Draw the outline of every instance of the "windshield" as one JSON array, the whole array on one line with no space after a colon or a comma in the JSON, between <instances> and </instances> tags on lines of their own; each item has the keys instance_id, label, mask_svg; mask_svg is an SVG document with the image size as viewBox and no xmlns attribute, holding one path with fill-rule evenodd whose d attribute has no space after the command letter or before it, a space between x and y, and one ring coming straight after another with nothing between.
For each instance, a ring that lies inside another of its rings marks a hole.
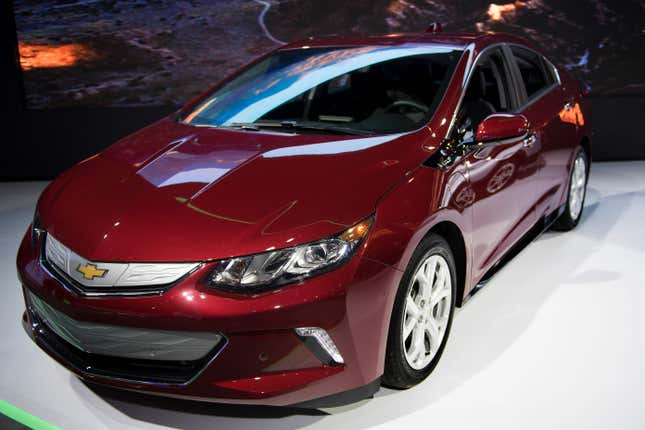
<instances>
[{"instance_id":1,"label":"windshield","mask_svg":"<svg viewBox=\"0 0 645 430\"><path fill-rule=\"evenodd\" d=\"M303 48L278 51L223 84L191 110L182 114L181 119L184 123L197 126L240 127L256 130L265 127L287 127L299 130L341 132L365 134L376 133L394 133L416 129L428 121L441 99L461 52L451 47L435 45L405 44L396 46L378 46Z\"/></svg>"}]
</instances>

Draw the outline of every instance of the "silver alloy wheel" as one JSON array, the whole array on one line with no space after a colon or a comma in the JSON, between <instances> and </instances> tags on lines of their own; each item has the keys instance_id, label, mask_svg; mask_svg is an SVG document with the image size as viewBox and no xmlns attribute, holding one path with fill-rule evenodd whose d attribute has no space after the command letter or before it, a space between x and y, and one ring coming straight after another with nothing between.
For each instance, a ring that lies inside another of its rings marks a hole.
<instances>
[{"instance_id":1,"label":"silver alloy wheel","mask_svg":"<svg viewBox=\"0 0 645 430\"><path fill-rule=\"evenodd\" d=\"M576 221L581 213L584 201L587 175L586 177L586 162L582 153L579 153L574 162L570 183L569 196L569 213L572 220Z\"/></svg>"},{"instance_id":2,"label":"silver alloy wheel","mask_svg":"<svg viewBox=\"0 0 645 430\"><path fill-rule=\"evenodd\" d=\"M440 255L427 255L417 269L411 281L406 299L405 312L402 321L402 341L406 360L413 369L420 370L426 367L432 360L438 351L446 332L452 304L452 286L450 270L447 261Z\"/></svg>"}]
</instances>

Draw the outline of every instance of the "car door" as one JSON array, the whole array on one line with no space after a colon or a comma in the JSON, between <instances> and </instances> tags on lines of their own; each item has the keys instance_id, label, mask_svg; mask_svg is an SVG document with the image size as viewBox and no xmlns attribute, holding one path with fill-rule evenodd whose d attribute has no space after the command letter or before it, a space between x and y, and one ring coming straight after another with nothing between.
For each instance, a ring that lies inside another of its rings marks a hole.
<instances>
[{"instance_id":1,"label":"car door","mask_svg":"<svg viewBox=\"0 0 645 430\"><path fill-rule=\"evenodd\" d=\"M532 131L540 142L540 152L538 160L540 171L535 186L537 197L536 214L540 216L548 214L556 209L562 193L565 188L572 145L576 138L577 118L573 101L566 100L566 92L562 89L556 69L539 54L525 47L517 45L509 45L508 52L512 58L512 65L519 87L522 104L518 111L528 118Z\"/></svg>"},{"instance_id":2,"label":"car door","mask_svg":"<svg viewBox=\"0 0 645 430\"><path fill-rule=\"evenodd\" d=\"M466 155L465 160L470 184L475 195L472 211L473 277L479 280L536 221L534 209L537 196L534 186L539 170L540 139L534 136L520 136L502 141L488 143ZM513 74L507 56L500 47L490 49L479 60L472 73L462 104L462 110L467 109L475 97L479 97L494 108L494 112L487 113L513 112L520 103L514 82ZM472 129L476 130L477 124L472 124ZM466 115L460 112L459 117ZM480 114L479 123L483 119ZM479 87L475 91L473 86Z\"/></svg>"}]
</instances>

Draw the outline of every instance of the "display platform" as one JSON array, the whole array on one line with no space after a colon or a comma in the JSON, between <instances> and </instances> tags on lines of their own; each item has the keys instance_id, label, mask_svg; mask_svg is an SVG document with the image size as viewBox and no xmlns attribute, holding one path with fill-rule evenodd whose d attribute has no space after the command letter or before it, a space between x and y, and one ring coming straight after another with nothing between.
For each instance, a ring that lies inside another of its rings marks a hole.
<instances>
[{"instance_id":1,"label":"display platform","mask_svg":"<svg viewBox=\"0 0 645 430\"><path fill-rule=\"evenodd\" d=\"M405 392L382 389L374 398L334 409L310 410L215 405L153 397L85 385L39 350L24 333L20 321L24 306L15 271L15 256L20 240L31 219L36 199L46 183L0 183L0 319L2 338L0 345L0 399L61 429L170 428L193 429L370 429L374 428L497 429L645 429L645 409L641 406L645 397L645 337L640 333L645 324L645 313L639 307L645 300L645 162L594 163L586 203L580 226L570 233L545 233L506 266L457 313L445 354L432 376L418 386Z\"/></svg>"}]
</instances>

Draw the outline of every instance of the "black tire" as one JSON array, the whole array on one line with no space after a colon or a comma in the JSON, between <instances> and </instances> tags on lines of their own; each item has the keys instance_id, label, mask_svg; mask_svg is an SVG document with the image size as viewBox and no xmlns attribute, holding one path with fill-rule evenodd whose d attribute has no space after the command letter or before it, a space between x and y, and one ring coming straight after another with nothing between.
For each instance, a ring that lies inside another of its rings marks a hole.
<instances>
[{"instance_id":1,"label":"black tire","mask_svg":"<svg viewBox=\"0 0 645 430\"><path fill-rule=\"evenodd\" d=\"M404 273L399 285L390 322L384 372L382 379L382 384L390 388L401 389L409 388L421 382L433 371L440 359L450 333L454 313L456 294L456 268L454 258L450 246L444 238L435 234L431 234L424 238L415 251ZM408 293L413 284L411 280L420 265L431 255L440 255L446 260L450 272L451 282L451 297L448 321L442 341L433 359L424 368L417 370L411 367L406 358L402 339L403 335L401 329L405 315L405 305Z\"/></svg>"},{"instance_id":2,"label":"black tire","mask_svg":"<svg viewBox=\"0 0 645 430\"><path fill-rule=\"evenodd\" d=\"M569 231L575 228L578 224L580 219L581 219L584 208L584 201L586 197L586 192L589 168L588 156L582 147L578 147L577 151L572 163L571 169L569 173L569 179L567 183L567 199L564 211L556 221L552 224L552 229L556 231ZM583 157L586 169L585 174L586 174L582 202L582 207L577 217L574 218L571 214L571 189L570 185L573 177L575 161L579 157Z\"/></svg>"}]
</instances>

